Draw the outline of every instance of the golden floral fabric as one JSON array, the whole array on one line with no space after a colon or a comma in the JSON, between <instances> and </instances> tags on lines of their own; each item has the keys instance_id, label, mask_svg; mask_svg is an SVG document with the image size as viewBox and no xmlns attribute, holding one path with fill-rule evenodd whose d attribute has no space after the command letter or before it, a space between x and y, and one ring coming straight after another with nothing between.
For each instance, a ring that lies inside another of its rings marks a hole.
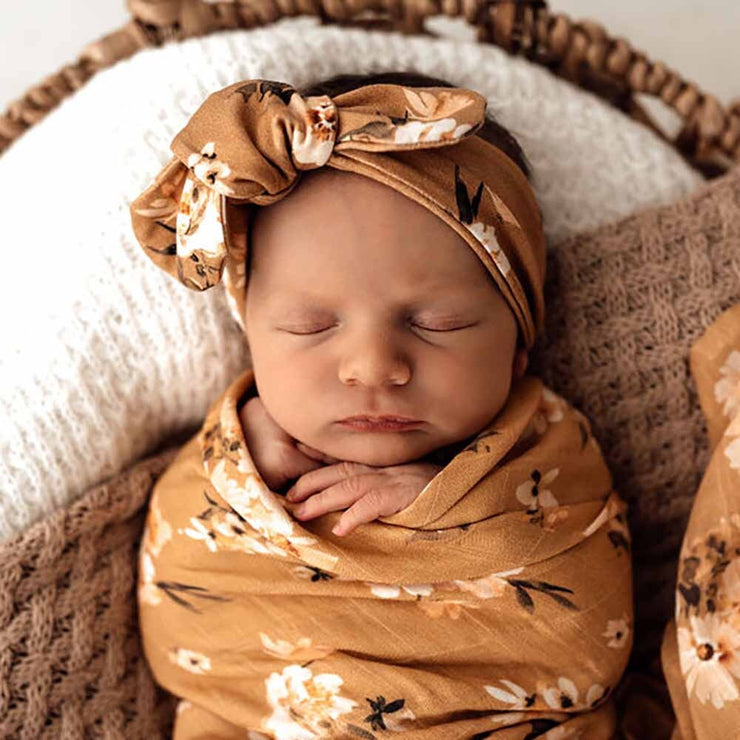
<instances>
[{"instance_id":1,"label":"golden floral fabric","mask_svg":"<svg viewBox=\"0 0 740 740\"><path fill-rule=\"evenodd\" d=\"M315 738L380 738L397 731L409 738L612 738L617 727L612 695L628 661L633 635L631 560L625 503L613 489L611 477L585 417L532 376L516 380L504 410L435 476L407 509L361 526L347 538L330 532L342 512L331 512L303 523L291 515L294 505L266 487L252 461L238 418L238 402L255 387L253 372L248 369L215 402L204 423L154 487L140 554L138 601L144 652L158 682L180 698L173 737L308 740Z\"/></svg>"},{"instance_id":2,"label":"golden floral fabric","mask_svg":"<svg viewBox=\"0 0 740 740\"><path fill-rule=\"evenodd\" d=\"M722 314L691 349L690 362L701 405L706 417L712 455L695 500L681 549L677 579L675 617L666 628L662 649L662 663L677 720L673 740L703 740L740 737L740 304Z\"/></svg>"},{"instance_id":3,"label":"golden floral fabric","mask_svg":"<svg viewBox=\"0 0 740 740\"><path fill-rule=\"evenodd\" d=\"M486 99L470 89L435 87L414 88L391 84L372 84L335 96L302 97L289 83L252 78L211 94L172 141L174 156L130 207L134 234L148 257L191 289L207 290L224 279L231 310L242 328L246 293L245 268L250 209L278 201L295 189L302 172L324 166L356 173L383 183L421 204L452 227L479 256L514 312L526 345L531 348L544 317L545 242L540 209L525 175L502 150L474 134L485 122Z\"/></svg>"}]
</instances>

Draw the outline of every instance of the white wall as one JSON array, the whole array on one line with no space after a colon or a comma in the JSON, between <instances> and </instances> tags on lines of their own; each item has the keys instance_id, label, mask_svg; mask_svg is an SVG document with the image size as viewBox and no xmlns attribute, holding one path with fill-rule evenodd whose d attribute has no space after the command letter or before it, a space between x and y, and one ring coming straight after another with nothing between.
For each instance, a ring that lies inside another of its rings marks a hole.
<instances>
[{"instance_id":1,"label":"white wall","mask_svg":"<svg viewBox=\"0 0 740 740\"><path fill-rule=\"evenodd\" d=\"M737 0L549 0L552 9L578 19L590 17L602 23L612 35L626 37L634 47L645 50L651 59L663 61L726 102L740 97L740 6ZM124 0L34 0L26 2L2 0L2 6L7 3L0 28L0 110L4 110L10 101L22 95L28 87L75 58L83 46L126 22L128 18Z\"/></svg>"}]
</instances>

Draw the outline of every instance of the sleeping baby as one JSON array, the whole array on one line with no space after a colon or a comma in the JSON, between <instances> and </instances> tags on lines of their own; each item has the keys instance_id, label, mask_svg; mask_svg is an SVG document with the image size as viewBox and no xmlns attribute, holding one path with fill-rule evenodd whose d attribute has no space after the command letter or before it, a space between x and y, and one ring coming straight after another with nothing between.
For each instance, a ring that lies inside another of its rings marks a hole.
<instances>
[{"instance_id":1,"label":"sleeping baby","mask_svg":"<svg viewBox=\"0 0 740 740\"><path fill-rule=\"evenodd\" d=\"M193 290L205 290L223 281L229 307L248 339L252 364L214 402L197 434L183 447L153 489L139 558L139 619L146 658L158 683L178 698L174 738L378 738L396 730L411 738L611 738L617 733L613 693L626 665L632 642L632 582L626 512L585 417L526 371L529 352L542 326L546 240L522 150L509 132L487 116L485 97L438 79L405 73L359 76L343 75L300 91L283 82L257 79L239 82L209 96L172 143L174 156L132 207L133 232L150 259Z\"/></svg>"}]
</instances>

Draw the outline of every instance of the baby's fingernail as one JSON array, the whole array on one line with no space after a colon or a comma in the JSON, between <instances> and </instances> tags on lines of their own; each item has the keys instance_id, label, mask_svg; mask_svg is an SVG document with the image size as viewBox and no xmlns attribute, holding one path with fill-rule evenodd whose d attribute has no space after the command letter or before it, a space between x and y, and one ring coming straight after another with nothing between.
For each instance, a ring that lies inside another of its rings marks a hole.
<instances>
[{"instance_id":1,"label":"baby's fingernail","mask_svg":"<svg viewBox=\"0 0 740 740\"><path fill-rule=\"evenodd\" d=\"M344 533L343 531L343 527L340 523L336 524L332 530L332 533L336 535L340 536Z\"/></svg>"}]
</instances>

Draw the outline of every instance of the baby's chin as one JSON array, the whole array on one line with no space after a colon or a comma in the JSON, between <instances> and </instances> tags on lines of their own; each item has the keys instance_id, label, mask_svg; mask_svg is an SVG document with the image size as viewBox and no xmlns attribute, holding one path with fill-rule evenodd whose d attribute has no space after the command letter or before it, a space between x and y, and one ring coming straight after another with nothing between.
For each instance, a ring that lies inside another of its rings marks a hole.
<instances>
[{"instance_id":1,"label":"baby's chin","mask_svg":"<svg viewBox=\"0 0 740 740\"><path fill-rule=\"evenodd\" d=\"M351 438L336 440L320 446L312 445L323 452L341 461L354 462L376 467L386 467L405 464L420 460L431 453L441 445L430 444L429 438L408 439L410 435L419 434L412 432L390 433L386 432L378 433L359 433L351 432ZM399 437L408 437L400 440Z\"/></svg>"}]
</instances>

